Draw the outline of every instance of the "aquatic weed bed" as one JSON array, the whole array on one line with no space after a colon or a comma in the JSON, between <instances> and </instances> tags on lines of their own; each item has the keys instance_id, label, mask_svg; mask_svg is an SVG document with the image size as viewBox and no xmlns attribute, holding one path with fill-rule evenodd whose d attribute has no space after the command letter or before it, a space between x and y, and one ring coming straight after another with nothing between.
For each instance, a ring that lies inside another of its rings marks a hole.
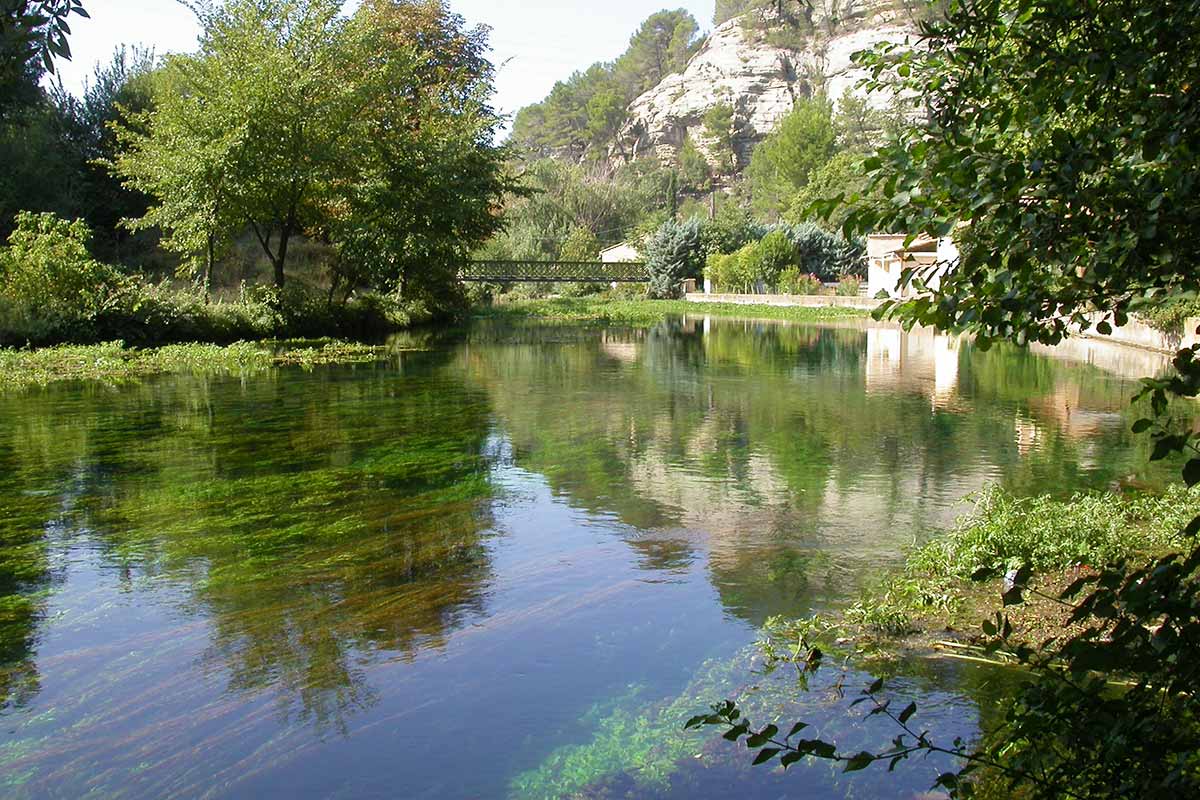
<instances>
[{"instance_id":1,"label":"aquatic weed bed","mask_svg":"<svg viewBox=\"0 0 1200 800\"><path fill-rule=\"evenodd\" d=\"M224 346L209 344L183 344L144 349L125 347L121 341L92 345L67 345L27 350L0 350L0 390L41 385L64 380L91 380L120 381L156 373L173 372L211 373L255 371L282 365L313 366L337 363L364 363L379 360L386 348L333 340L290 340L273 342L239 342Z\"/></svg>"}]
</instances>

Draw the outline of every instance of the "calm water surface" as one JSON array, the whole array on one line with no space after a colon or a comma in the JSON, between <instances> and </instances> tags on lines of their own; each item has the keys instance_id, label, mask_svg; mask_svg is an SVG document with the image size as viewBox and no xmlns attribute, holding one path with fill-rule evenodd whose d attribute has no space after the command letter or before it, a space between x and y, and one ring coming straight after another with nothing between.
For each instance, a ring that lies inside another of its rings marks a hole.
<instances>
[{"instance_id":1,"label":"calm water surface","mask_svg":"<svg viewBox=\"0 0 1200 800\"><path fill-rule=\"evenodd\" d=\"M645 329L484 325L373 365L224 377L164 376L129 385L63 385L0 397L0 794L9 797L431 798L913 796L929 787L938 765L920 761L890 777L875 769L844 782L824 764L781 772L748 767L745 754L679 727L709 703L736 695L765 717L800 715L848 746L890 739L894 730L860 723L831 692L832 672L799 694L786 676L755 674L752 643L767 616L803 614L852 600L862 583L964 510L963 496L991 482L1025 493L1161 480L1145 470L1146 451L1128 432L1133 379L1059 358L1002 349L981 352L953 339L862 324L827 327L689 319ZM997 686L997 676L935 662L907 667L896 688L921 701L925 725L971 735Z\"/></svg>"}]
</instances>

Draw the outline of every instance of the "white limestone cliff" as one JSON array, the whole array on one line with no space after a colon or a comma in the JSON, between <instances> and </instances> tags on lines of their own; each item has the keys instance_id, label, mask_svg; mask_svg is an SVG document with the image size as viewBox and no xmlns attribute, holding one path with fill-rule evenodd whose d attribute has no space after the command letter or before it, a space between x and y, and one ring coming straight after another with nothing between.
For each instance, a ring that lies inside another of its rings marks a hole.
<instances>
[{"instance_id":1,"label":"white limestone cliff","mask_svg":"<svg viewBox=\"0 0 1200 800\"><path fill-rule=\"evenodd\" d=\"M903 42L915 34L915 24L894 6L861 1L852 14L832 26L818 16L807 42L799 48L777 46L764 31L747 26L739 19L730 20L715 29L681 73L671 75L630 103L628 120L610 154L615 158L653 155L670 162L688 136L707 155L709 143L704 131L703 117L709 109L726 102L734 107L734 147L740 166L746 165L753 146L764 138L798 99L822 91L836 103L848 87L851 91L866 73L851 62L851 54L884 41ZM868 101L880 107L887 101L880 95L871 95Z\"/></svg>"}]
</instances>

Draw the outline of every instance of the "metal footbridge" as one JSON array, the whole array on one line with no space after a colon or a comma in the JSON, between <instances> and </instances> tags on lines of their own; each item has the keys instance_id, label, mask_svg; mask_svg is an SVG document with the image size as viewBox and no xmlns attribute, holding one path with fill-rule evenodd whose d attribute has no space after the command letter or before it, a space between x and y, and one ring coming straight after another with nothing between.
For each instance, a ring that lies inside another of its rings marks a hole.
<instances>
[{"instance_id":1,"label":"metal footbridge","mask_svg":"<svg viewBox=\"0 0 1200 800\"><path fill-rule=\"evenodd\" d=\"M476 260L465 262L459 273L460 280L471 282L573 282L580 283L643 282L647 280L646 267L643 262L556 261L510 260Z\"/></svg>"}]
</instances>

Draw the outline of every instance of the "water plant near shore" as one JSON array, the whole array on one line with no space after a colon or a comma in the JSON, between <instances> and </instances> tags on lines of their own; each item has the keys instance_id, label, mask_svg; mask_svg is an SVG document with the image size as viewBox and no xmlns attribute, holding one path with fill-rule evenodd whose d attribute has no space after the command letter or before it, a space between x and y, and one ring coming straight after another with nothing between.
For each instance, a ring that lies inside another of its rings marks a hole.
<instances>
[{"instance_id":1,"label":"water plant near shore","mask_svg":"<svg viewBox=\"0 0 1200 800\"><path fill-rule=\"evenodd\" d=\"M1065 500L1045 496L1022 498L993 485L973 496L974 506L950 531L919 546L908 555L903 573L883 581L846 610L846 622L884 635L902 635L914 631L914 616L931 613L940 618L955 610L964 598L975 593L971 577L997 577L1013 570L1027 570L1034 576L1076 568L1099 566L1139 556L1155 554L1185 545L1181 531L1200 510L1200 489L1173 484L1160 494L1077 493Z\"/></svg>"},{"instance_id":2,"label":"water plant near shore","mask_svg":"<svg viewBox=\"0 0 1200 800\"><path fill-rule=\"evenodd\" d=\"M384 347L330 340L290 340L281 342L239 342L226 346L210 344L186 344L147 349L127 348L121 341L94 345L68 345L31 350L0 350L0 390L47 384L64 380L88 380L123 381L156 373L171 372L216 373L245 373L261 371L273 366L296 365L310 368L320 364L373 362L382 358L386 351Z\"/></svg>"}]
</instances>

